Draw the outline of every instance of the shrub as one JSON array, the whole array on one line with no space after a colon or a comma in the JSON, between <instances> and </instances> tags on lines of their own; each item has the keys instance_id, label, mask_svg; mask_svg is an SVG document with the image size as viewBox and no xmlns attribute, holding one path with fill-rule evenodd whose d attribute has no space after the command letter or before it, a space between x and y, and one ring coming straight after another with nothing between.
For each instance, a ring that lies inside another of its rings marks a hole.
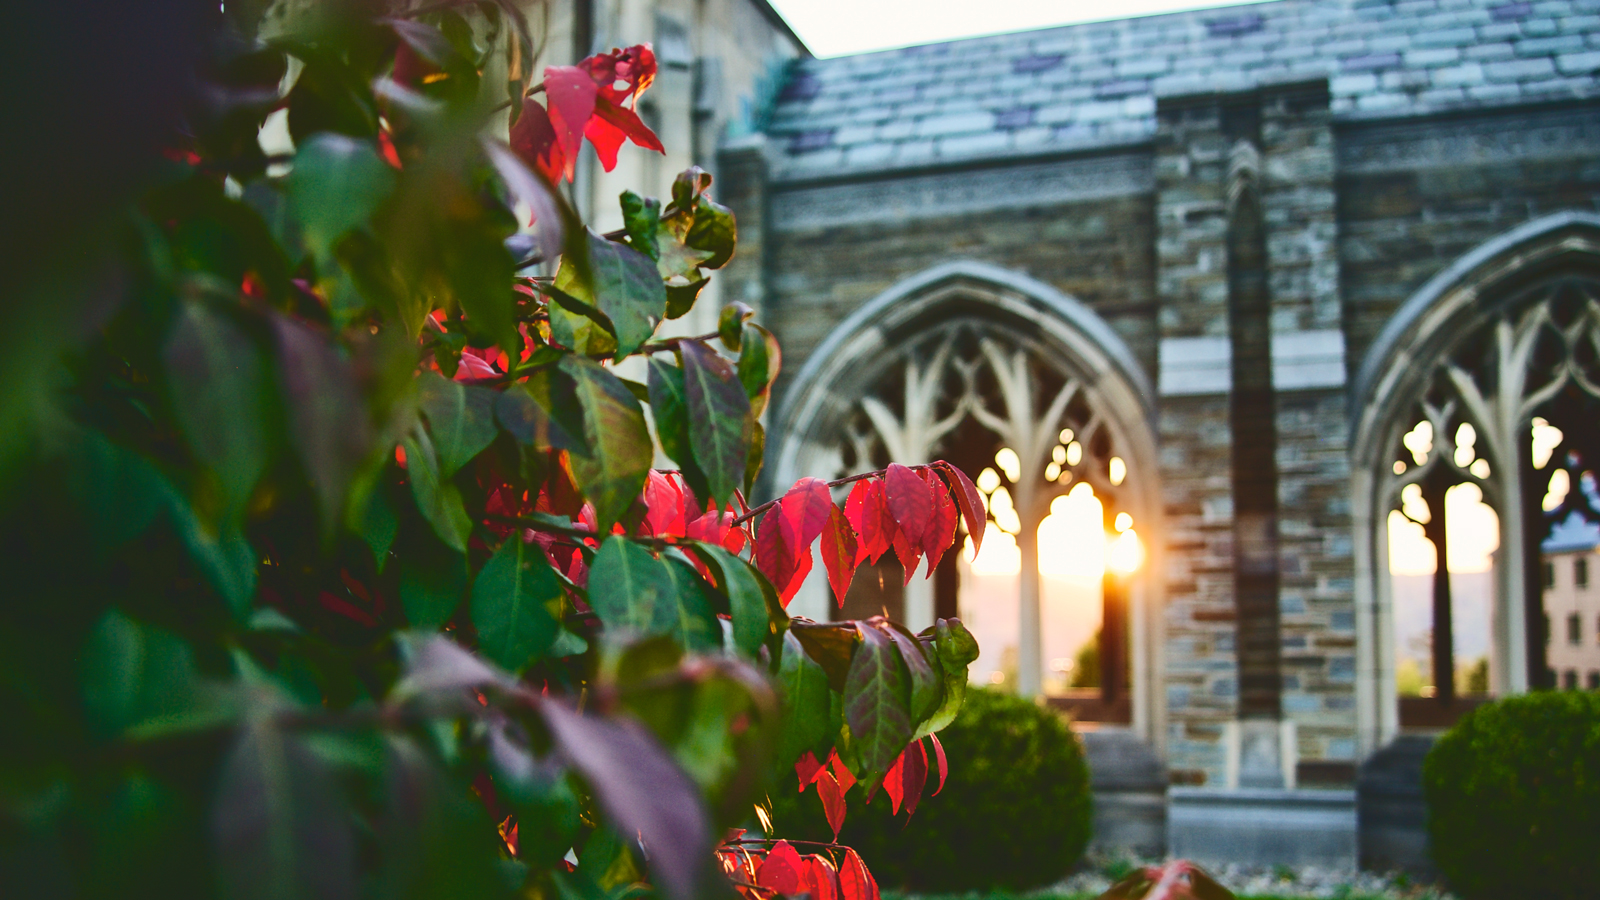
<instances>
[{"instance_id":1,"label":"shrub","mask_svg":"<svg viewBox=\"0 0 1600 900\"><path fill-rule=\"evenodd\" d=\"M1092 829L1088 771L1081 745L1061 717L1026 700L991 689L970 688L958 718L939 735L949 761L949 778L940 794L925 797L911 817L892 815L887 799L879 796L863 808L860 786L850 790L851 811L839 840L857 849L884 885L897 884L916 890L946 892L1002 889L1019 890L1049 884L1066 875L1085 849ZM797 797L792 774L774 798L774 829L781 836L826 841L831 838L816 790Z\"/></svg>"},{"instance_id":2,"label":"shrub","mask_svg":"<svg viewBox=\"0 0 1600 900\"><path fill-rule=\"evenodd\" d=\"M1498 701L1475 709L1439 740L1424 762L1423 777L1434 861L1455 889L1474 900L1498 898L1575 898L1593 895L1592 867L1600 841L1600 694L1570 692L1541 692Z\"/></svg>"}]
</instances>

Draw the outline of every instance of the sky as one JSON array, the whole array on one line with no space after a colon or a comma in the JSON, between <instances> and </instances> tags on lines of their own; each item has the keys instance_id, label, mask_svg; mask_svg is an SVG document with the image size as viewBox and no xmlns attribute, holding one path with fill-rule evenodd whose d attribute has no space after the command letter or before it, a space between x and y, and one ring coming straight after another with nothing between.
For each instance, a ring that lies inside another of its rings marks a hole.
<instances>
[{"instance_id":1,"label":"sky","mask_svg":"<svg viewBox=\"0 0 1600 900\"><path fill-rule=\"evenodd\" d=\"M967 0L769 0L817 57L828 57L998 33L1194 9L1246 5L1238 2L1205 2L1201 0L993 0L984 4Z\"/></svg>"}]
</instances>

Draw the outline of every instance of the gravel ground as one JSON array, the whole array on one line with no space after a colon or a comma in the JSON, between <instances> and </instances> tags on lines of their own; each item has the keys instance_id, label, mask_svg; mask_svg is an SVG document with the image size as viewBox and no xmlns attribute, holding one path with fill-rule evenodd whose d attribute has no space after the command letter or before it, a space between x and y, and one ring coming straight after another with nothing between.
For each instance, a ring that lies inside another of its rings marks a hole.
<instances>
[{"instance_id":1,"label":"gravel ground","mask_svg":"<svg viewBox=\"0 0 1600 900\"><path fill-rule=\"evenodd\" d=\"M1389 875L1350 869L1337 869L1312 866L1296 867L1285 866L1261 867L1230 864L1206 869L1215 879L1241 897L1324 898L1358 900L1454 900L1453 895L1432 885L1418 884L1403 875ZM1077 873L1041 894L1092 897L1104 891L1115 880L1138 866L1157 864L1158 860L1138 860L1123 858L1090 857Z\"/></svg>"}]
</instances>

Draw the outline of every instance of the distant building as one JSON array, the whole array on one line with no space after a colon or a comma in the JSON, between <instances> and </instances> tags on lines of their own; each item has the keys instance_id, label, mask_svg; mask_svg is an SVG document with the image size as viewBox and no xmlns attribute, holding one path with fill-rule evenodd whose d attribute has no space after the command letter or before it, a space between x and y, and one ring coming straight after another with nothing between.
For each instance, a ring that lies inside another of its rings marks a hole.
<instances>
[{"instance_id":1,"label":"distant building","mask_svg":"<svg viewBox=\"0 0 1600 900\"><path fill-rule=\"evenodd\" d=\"M1581 535L1575 540L1547 541L1544 546L1545 586L1543 598L1547 627L1546 661L1551 671L1550 681L1560 688L1600 690L1600 551L1600 542L1589 535Z\"/></svg>"}]
</instances>

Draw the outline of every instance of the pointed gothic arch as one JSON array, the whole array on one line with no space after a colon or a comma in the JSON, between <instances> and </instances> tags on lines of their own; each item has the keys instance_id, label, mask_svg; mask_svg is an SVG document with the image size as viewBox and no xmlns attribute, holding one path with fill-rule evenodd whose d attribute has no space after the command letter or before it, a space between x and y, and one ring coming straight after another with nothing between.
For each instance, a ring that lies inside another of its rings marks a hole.
<instances>
[{"instance_id":1,"label":"pointed gothic arch","mask_svg":"<svg viewBox=\"0 0 1600 900\"><path fill-rule=\"evenodd\" d=\"M1536 577L1539 536L1529 524L1529 502L1536 519L1539 496L1529 496L1534 473L1527 440L1532 419L1557 403L1600 404L1600 215L1570 210L1531 221L1479 246L1439 273L1408 299L1383 328L1366 355L1353 386L1352 473L1358 644L1358 725L1364 750L1370 753L1397 734L1400 726L1394 664L1396 638L1390 585L1386 520L1407 486L1429 482L1477 484L1500 518L1500 549L1496 555L1492 687L1495 693L1518 693L1536 684L1543 643L1538 619L1529 616L1541 599ZM1427 421L1433 447L1401 457L1401 439L1421 421Z\"/></svg>"},{"instance_id":2,"label":"pointed gothic arch","mask_svg":"<svg viewBox=\"0 0 1600 900\"><path fill-rule=\"evenodd\" d=\"M1147 563L1131 580L1125 609L1131 679L1127 694L1132 724L1146 737L1158 737L1162 727L1157 671L1160 624L1159 580L1161 517L1157 451L1153 426L1154 390L1127 346L1103 319L1078 301L1035 279L985 263L956 260L901 281L858 309L830 332L787 389L771 438L774 483L784 485L806 475L826 477L894 462L913 464L960 455L953 443L979 434L1018 453L1020 479L1007 483L1016 496L1022 534L1031 535L1053 499L1075 483L1088 482L1106 505L1108 519L1117 511L1129 512L1143 538ZM1037 566L1031 538L1018 541L1023 554L1019 686L1024 693L1038 693L1041 672ZM914 630L933 621L933 586L919 577L906 590L905 617ZM797 609L820 618L827 606L826 587L815 577L795 601Z\"/></svg>"}]
</instances>

